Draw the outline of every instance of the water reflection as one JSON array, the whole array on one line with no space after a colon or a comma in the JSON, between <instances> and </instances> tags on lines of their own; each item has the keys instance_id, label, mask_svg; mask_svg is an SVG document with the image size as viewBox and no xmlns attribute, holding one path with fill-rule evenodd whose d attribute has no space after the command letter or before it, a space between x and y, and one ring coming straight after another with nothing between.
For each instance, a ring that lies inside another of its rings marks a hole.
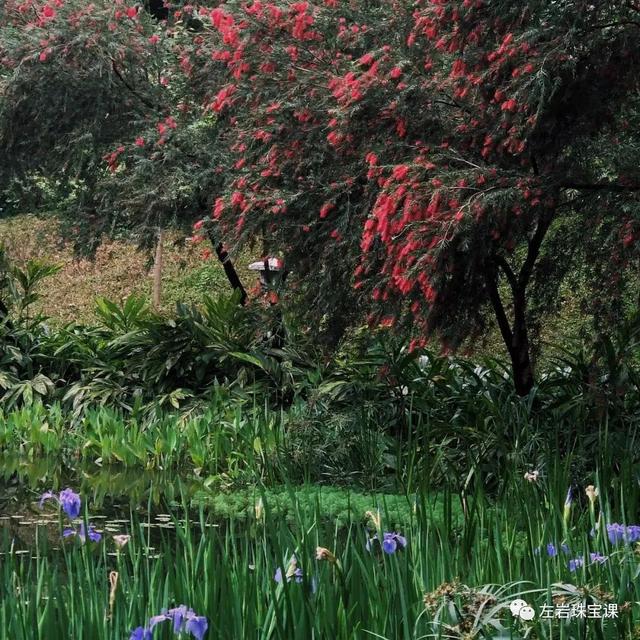
<instances>
[{"instance_id":1,"label":"water reflection","mask_svg":"<svg viewBox=\"0 0 640 640\"><path fill-rule=\"evenodd\" d=\"M89 511L91 521L104 536L108 537L129 532L132 512L154 538L163 531L176 529L171 513L177 505L189 504L196 492L203 489L202 481L196 477L179 477L173 472L131 470L113 467L81 466L74 468L60 463L60 459L52 460L45 459L31 460L5 457L0 459L0 534L9 538L17 549L33 548L37 536L45 535L52 546L60 544L60 520L57 511L48 508L41 511L38 506L39 496L48 489L58 490L70 486L80 494Z\"/></svg>"},{"instance_id":2,"label":"water reflection","mask_svg":"<svg viewBox=\"0 0 640 640\"><path fill-rule=\"evenodd\" d=\"M144 507L157 507L190 498L203 487L202 481L194 476L180 476L175 473L155 470L142 471L114 467L84 466L72 467L62 464L59 459L22 460L18 458L0 457L0 514L9 511L7 503L16 502L30 493L35 496L46 490L71 486L95 507L116 506L127 511Z\"/></svg>"}]
</instances>

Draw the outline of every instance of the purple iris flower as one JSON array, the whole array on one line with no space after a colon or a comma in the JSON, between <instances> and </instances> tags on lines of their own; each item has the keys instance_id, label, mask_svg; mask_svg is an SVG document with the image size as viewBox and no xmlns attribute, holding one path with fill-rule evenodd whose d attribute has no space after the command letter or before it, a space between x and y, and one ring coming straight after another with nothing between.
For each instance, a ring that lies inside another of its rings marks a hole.
<instances>
[{"instance_id":1,"label":"purple iris flower","mask_svg":"<svg viewBox=\"0 0 640 640\"><path fill-rule=\"evenodd\" d=\"M87 536L91 542L100 542L102 535L94 529L90 522L88 525L88 530L85 529L85 524L81 523L78 530L71 528L67 528L63 530L63 537L69 537L75 535L80 539L83 544L85 543Z\"/></svg>"},{"instance_id":2,"label":"purple iris flower","mask_svg":"<svg viewBox=\"0 0 640 640\"><path fill-rule=\"evenodd\" d=\"M160 614L156 616L152 616L149 620L149 629L152 630L157 624L171 619L165 614Z\"/></svg>"},{"instance_id":3,"label":"purple iris flower","mask_svg":"<svg viewBox=\"0 0 640 640\"><path fill-rule=\"evenodd\" d=\"M132 631L131 635L129 640L153 640L153 635L151 630L140 626Z\"/></svg>"},{"instance_id":4,"label":"purple iris flower","mask_svg":"<svg viewBox=\"0 0 640 640\"><path fill-rule=\"evenodd\" d=\"M149 625L147 630L140 627L133 632L135 633L147 633L148 635L131 636L130 640L152 640L152 632L155 626L160 623L166 621L173 621L173 630L176 635L186 631L198 640L202 640L208 628L208 619L204 616L198 616L191 608L187 608L184 604L169 610L164 610L159 615L153 616L149 619Z\"/></svg>"},{"instance_id":5,"label":"purple iris flower","mask_svg":"<svg viewBox=\"0 0 640 640\"><path fill-rule=\"evenodd\" d=\"M548 557L552 558L558 556L558 549L554 543L548 543L546 546L546 550ZM559 548L564 554L568 554L570 551L568 545L564 543L562 543ZM542 547L534 548L535 555L540 555Z\"/></svg>"},{"instance_id":6,"label":"purple iris flower","mask_svg":"<svg viewBox=\"0 0 640 640\"><path fill-rule=\"evenodd\" d=\"M287 581L290 582L293 577L297 583L302 583L304 575L302 569L297 567L291 576L287 577ZM283 577L282 568L278 567L276 571L274 576L274 580L278 583L283 583Z\"/></svg>"},{"instance_id":7,"label":"purple iris flower","mask_svg":"<svg viewBox=\"0 0 640 640\"><path fill-rule=\"evenodd\" d=\"M198 640L202 640L208 627L208 622L206 616L197 616L192 608L187 609L186 604L167 611L168 618L174 621L174 633L178 634L184 631L188 632Z\"/></svg>"},{"instance_id":8,"label":"purple iris flower","mask_svg":"<svg viewBox=\"0 0 640 640\"><path fill-rule=\"evenodd\" d=\"M610 543L615 544L622 542L632 543L640 540L640 525L635 525L625 526L617 523L607 524L607 532Z\"/></svg>"},{"instance_id":9,"label":"purple iris flower","mask_svg":"<svg viewBox=\"0 0 640 640\"><path fill-rule=\"evenodd\" d=\"M401 548L405 548L407 544L406 538L397 533L393 532L388 532L384 534L382 545L384 552L388 554L394 554L400 545Z\"/></svg>"},{"instance_id":10,"label":"purple iris flower","mask_svg":"<svg viewBox=\"0 0 640 640\"><path fill-rule=\"evenodd\" d=\"M290 582L293 578L297 584L303 583L304 575L302 568L298 567L296 557L292 556L286 576L287 582ZM274 575L274 581L280 584L283 582L283 571L281 567L278 567ZM317 588L317 582L315 577L311 577L310 584L311 590L315 595Z\"/></svg>"},{"instance_id":11,"label":"purple iris flower","mask_svg":"<svg viewBox=\"0 0 640 640\"><path fill-rule=\"evenodd\" d=\"M303 571L297 564L297 559L295 555L292 555L289 562L289 566L286 574L287 580L289 583L293 577L297 583L301 583L303 580ZM274 576L274 580L278 583L283 583L283 572L281 567L278 567L276 571Z\"/></svg>"},{"instance_id":12,"label":"purple iris flower","mask_svg":"<svg viewBox=\"0 0 640 640\"><path fill-rule=\"evenodd\" d=\"M188 610L185 604L178 607L174 608L167 611L167 619L173 620L174 626L174 633L179 633L182 627L184 618L187 616Z\"/></svg>"},{"instance_id":13,"label":"purple iris flower","mask_svg":"<svg viewBox=\"0 0 640 640\"><path fill-rule=\"evenodd\" d=\"M383 535L382 547L384 552L390 555L396 552L400 548L405 548L407 545L407 541L405 537L395 532L385 532ZM371 551L374 541L379 541L379 539L376 533L373 537L367 540L366 547L367 551Z\"/></svg>"},{"instance_id":14,"label":"purple iris flower","mask_svg":"<svg viewBox=\"0 0 640 640\"><path fill-rule=\"evenodd\" d=\"M597 552L594 552L590 553L590 559L591 563L596 563L603 564L608 560L608 556L605 556Z\"/></svg>"},{"instance_id":15,"label":"purple iris flower","mask_svg":"<svg viewBox=\"0 0 640 640\"><path fill-rule=\"evenodd\" d=\"M568 566L568 567L571 572L575 572L576 570L584 565L584 559L579 557L569 561Z\"/></svg>"},{"instance_id":16,"label":"purple iris flower","mask_svg":"<svg viewBox=\"0 0 640 640\"><path fill-rule=\"evenodd\" d=\"M200 616L194 615L187 618L185 630L196 638L196 640L202 640L207 630L208 626L208 622L206 616Z\"/></svg>"},{"instance_id":17,"label":"purple iris flower","mask_svg":"<svg viewBox=\"0 0 640 640\"><path fill-rule=\"evenodd\" d=\"M609 540L611 544L615 544L623 540L624 540L625 528L624 526L617 523L613 523L606 526Z\"/></svg>"},{"instance_id":18,"label":"purple iris flower","mask_svg":"<svg viewBox=\"0 0 640 640\"><path fill-rule=\"evenodd\" d=\"M69 518L73 520L79 516L81 508L81 501L80 496L71 489L67 488L60 493L59 500L64 511Z\"/></svg>"},{"instance_id":19,"label":"purple iris flower","mask_svg":"<svg viewBox=\"0 0 640 640\"><path fill-rule=\"evenodd\" d=\"M50 491L46 492L41 496L39 504L40 508L42 508L46 500L53 499L60 505L69 519L73 520L79 516L81 508L81 501L80 496L68 487L57 495Z\"/></svg>"},{"instance_id":20,"label":"purple iris flower","mask_svg":"<svg viewBox=\"0 0 640 640\"><path fill-rule=\"evenodd\" d=\"M573 490L572 486L569 486L566 496L564 505L566 510L566 508L570 508L573 502Z\"/></svg>"},{"instance_id":21,"label":"purple iris flower","mask_svg":"<svg viewBox=\"0 0 640 640\"><path fill-rule=\"evenodd\" d=\"M58 502L58 496L57 498L56 494L51 491L47 491L41 495L39 503L39 508L42 509L45 501L50 499L54 499Z\"/></svg>"}]
</instances>

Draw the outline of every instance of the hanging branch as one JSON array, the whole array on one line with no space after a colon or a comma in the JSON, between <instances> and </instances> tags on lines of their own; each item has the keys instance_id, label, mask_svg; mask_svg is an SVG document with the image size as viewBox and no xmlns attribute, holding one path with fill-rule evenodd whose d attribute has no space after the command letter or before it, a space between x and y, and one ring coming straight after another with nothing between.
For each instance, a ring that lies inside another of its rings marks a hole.
<instances>
[{"instance_id":1,"label":"hanging branch","mask_svg":"<svg viewBox=\"0 0 640 640\"><path fill-rule=\"evenodd\" d=\"M223 267L228 280L234 290L240 290L240 303L243 307L247 301L247 294L238 274L228 253L223 243L218 241L215 237L213 232L210 228L207 233L212 244L215 248L215 252Z\"/></svg>"}]
</instances>

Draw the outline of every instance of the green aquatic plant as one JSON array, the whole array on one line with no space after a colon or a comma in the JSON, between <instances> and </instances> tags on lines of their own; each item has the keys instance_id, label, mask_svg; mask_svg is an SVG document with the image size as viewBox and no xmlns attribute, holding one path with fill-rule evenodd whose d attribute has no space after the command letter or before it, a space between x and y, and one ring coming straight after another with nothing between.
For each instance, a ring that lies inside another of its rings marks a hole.
<instances>
[{"instance_id":1,"label":"green aquatic plant","mask_svg":"<svg viewBox=\"0 0 640 640\"><path fill-rule=\"evenodd\" d=\"M127 530L127 542L118 548L106 537L94 545L54 546L45 526L38 527L35 543L28 544L2 536L0 572L0 640L56 640L70 637L127 638L133 630L151 631L149 621L166 620L177 602L189 602L203 639L252 637L261 640L319 637L353 640L368 636L388 639L537 637L543 640L569 640L576 637L597 637L610 640L629 637L640 621L640 577L638 557L627 544L601 563L599 556L570 572L565 558L591 557L588 506L575 506L570 530L572 555L535 553L545 528L563 529L562 512L554 509L553 492L543 489L546 500L528 503L529 530L524 529L523 503L511 497L492 505L480 491L470 496L483 514L478 527L463 521L457 535L446 522L431 518L422 505L433 500L421 495L415 514L401 531L406 546L395 536L396 553L370 553L365 546L375 519L381 531L393 532L383 504L389 496L368 495L369 516L353 513L345 529L323 513L319 499L311 511L290 491L292 519L283 519L275 507L279 496L262 493L261 519L218 518L202 503L194 509L187 499L174 505L168 515L173 526L152 531L151 520L135 510L118 526ZM618 617L586 618L542 617L569 602L600 605L603 612L618 611ZM107 604L107 586L114 571L119 577L112 581ZM525 545L513 542L524 533ZM609 509L609 495L600 496ZM518 611L511 605L524 602Z\"/></svg>"}]
</instances>

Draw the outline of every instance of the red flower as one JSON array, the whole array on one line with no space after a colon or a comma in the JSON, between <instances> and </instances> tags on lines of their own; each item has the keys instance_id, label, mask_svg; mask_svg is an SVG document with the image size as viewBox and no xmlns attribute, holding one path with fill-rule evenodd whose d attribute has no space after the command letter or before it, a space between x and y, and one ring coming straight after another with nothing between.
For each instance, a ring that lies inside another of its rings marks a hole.
<instances>
[{"instance_id":1,"label":"red flower","mask_svg":"<svg viewBox=\"0 0 640 640\"><path fill-rule=\"evenodd\" d=\"M224 199L225 198L219 197L216 200L214 205L213 216L215 219L219 218L222 214L225 206Z\"/></svg>"},{"instance_id":2,"label":"red flower","mask_svg":"<svg viewBox=\"0 0 640 640\"><path fill-rule=\"evenodd\" d=\"M126 11L126 15L130 18L134 19L137 15L138 11L137 7L128 7Z\"/></svg>"},{"instance_id":3,"label":"red flower","mask_svg":"<svg viewBox=\"0 0 640 640\"><path fill-rule=\"evenodd\" d=\"M365 157L365 161L371 166L375 166L377 164L378 160L378 156L373 152L369 152Z\"/></svg>"},{"instance_id":4,"label":"red flower","mask_svg":"<svg viewBox=\"0 0 640 640\"><path fill-rule=\"evenodd\" d=\"M234 206L242 207L244 205L245 201L244 195L240 192L238 191L234 191L231 197L231 204Z\"/></svg>"},{"instance_id":5,"label":"red flower","mask_svg":"<svg viewBox=\"0 0 640 640\"><path fill-rule=\"evenodd\" d=\"M320 218L325 218L327 217L329 212L334 208L335 208L335 204L330 202L325 202L322 206L320 210Z\"/></svg>"},{"instance_id":6,"label":"red flower","mask_svg":"<svg viewBox=\"0 0 640 640\"><path fill-rule=\"evenodd\" d=\"M334 131L332 131L327 135L327 139L329 143L333 146L337 146L342 140L342 136L338 133Z\"/></svg>"},{"instance_id":7,"label":"red flower","mask_svg":"<svg viewBox=\"0 0 640 640\"><path fill-rule=\"evenodd\" d=\"M393 178L397 180L404 180L409 172L409 167L406 165L396 165L393 170Z\"/></svg>"},{"instance_id":8,"label":"red flower","mask_svg":"<svg viewBox=\"0 0 640 640\"><path fill-rule=\"evenodd\" d=\"M452 66L451 73L451 77L459 77L465 74L465 62L461 59L457 59Z\"/></svg>"}]
</instances>

